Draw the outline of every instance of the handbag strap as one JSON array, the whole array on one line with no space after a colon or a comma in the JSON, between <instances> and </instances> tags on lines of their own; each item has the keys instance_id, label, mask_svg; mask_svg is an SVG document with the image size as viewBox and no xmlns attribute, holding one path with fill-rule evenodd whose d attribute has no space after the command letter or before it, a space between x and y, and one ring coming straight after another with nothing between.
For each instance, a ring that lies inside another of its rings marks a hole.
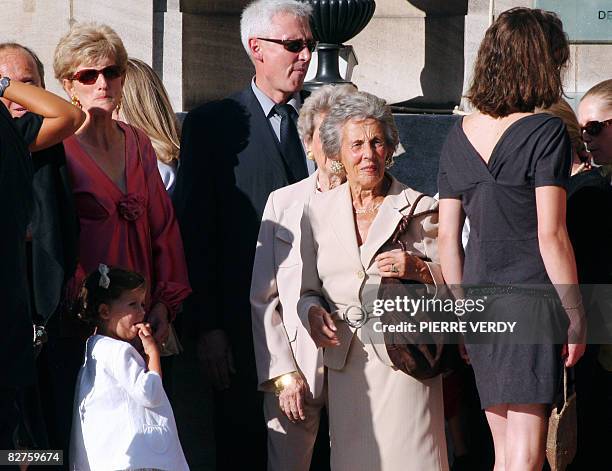
<instances>
[{"instance_id":1,"label":"handbag strap","mask_svg":"<svg viewBox=\"0 0 612 471\"><path fill-rule=\"evenodd\" d=\"M568 403L567 402L570 396L576 393L575 376L574 377L575 372L573 367L568 368L563 364L564 371L563 374L563 397L564 403Z\"/></svg>"},{"instance_id":2,"label":"handbag strap","mask_svg":"<svg viewBox=\"0 0 612 471\"><path fill-rule=\"evenodd\" d=\"M568 397L568 378L567 367L564 367L563 381L564 385L563 387L564 403L567 403Z\"/></svg>"},{"instance_id":3,"label":"handbag strap","mask_svg":"<svg viewBox=\"0 0 612 471\"><path fill-rule=\"evenodd\" d=\"M409 213L401 219L394 233L391 238L391 242L395 244L399 244L403 251L407 250L404 243L401 239L401 236L406 232L411 222L415 217L419 217L431 214L439 213L437 209L431 209L423 211L419 213L415 214L418 204L422 198L426 196L425 194L420 194L415 200L412 204L410 208Z\"/></svg>"}]
</instances>

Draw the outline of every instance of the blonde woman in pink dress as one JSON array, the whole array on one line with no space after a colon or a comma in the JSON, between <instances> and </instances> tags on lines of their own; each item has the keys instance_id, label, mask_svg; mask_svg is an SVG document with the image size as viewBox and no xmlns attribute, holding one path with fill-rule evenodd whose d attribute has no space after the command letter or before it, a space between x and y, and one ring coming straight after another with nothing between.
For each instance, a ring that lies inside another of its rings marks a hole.
<instances>
[{"instance_id":1,"label":"blonde woman in pink dress","mask_svg":"<svg viewBox=\"0 0 612 471\"><path fill-rule=\"evenodd\" d=\"M71 179L80 226L79 258L80 264L77 282L87 273L94 271L100 263L118 266L138 272L146 278L150 293L147 297L147 319L154 328L156 340L163 346L169 334L169 326L182 302L190 293L182 242L171 202L165 190L157 168L157 160L149 138L141 131L129 125L112 119L112 114L121 104L121 97L127 63L127 53L118 35L109 26L92 24L77 24L61 39L55 51L54 66L55 75L74 104L87 113L87 119L75 135L64 141L69 172Z\"/></svg>"}]
</instances>

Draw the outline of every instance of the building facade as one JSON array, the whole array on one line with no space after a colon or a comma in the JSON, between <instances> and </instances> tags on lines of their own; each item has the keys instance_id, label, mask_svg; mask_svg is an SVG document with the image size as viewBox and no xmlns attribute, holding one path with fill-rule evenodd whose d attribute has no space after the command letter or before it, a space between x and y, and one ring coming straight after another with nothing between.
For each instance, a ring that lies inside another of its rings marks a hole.
<instances>
[{"instance_id":1,"label":"building facade","mask_svg":"<svg viewBox=\"0 0 612 471\"><path fill-rule=\"evenodd\" d=\"M58 93L63 93L58 82L53 80L52 59L55 45L73 22L94 21L109 24L123 39L129 54L149 62L163 79L176 111L188 111L199 103L224 96L244 86L254 72L239 39L239 15L248 0L41 0L0 0L4 18L0 40L20 42L37 51L46 67L48 88ZM600 17L609 2L593 0L559 0L555 2L538 0L378 0L374 17L362 32L350 41L358 61L352 75L353 82L361 88L408 108L433 108L450 109L461 101L462 92L467 88L476 51L492 16L517 5L533 7L577 3ZM571 45L571 63L565 77L565 89L570 97L579 96L597 82L612 77L612 11L609 18L601 19L603 28L598 41L577 41Z\"/></svg>"}]
</instances>

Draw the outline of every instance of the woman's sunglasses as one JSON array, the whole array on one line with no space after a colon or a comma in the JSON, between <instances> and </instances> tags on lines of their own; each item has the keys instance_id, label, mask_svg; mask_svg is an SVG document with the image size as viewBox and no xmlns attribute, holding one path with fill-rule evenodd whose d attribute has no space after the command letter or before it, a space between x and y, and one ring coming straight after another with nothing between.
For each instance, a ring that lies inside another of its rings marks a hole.
<instances>
[{"instance_id":1,"label":"woman's sunglasses","mask_svg":"<svg viewBox=\"0 0 612 471\"><path fill-rule=\"evenodd\" d=\"M596 136L600 134L604 128L612 124L612 118L604 121L592 121L588 122L585 126L581 127L581 131L587 133L591 136Z\"/></svg>"},{"instance_id":2,"label":"woman's sunglasses","mask_svg":"<svg viewBox=\"0 0 612 471\"><path fill-rule=\"evenodd\" d=\"M116 65L111 65L99 70L91 68L92 69L83 69L75 73L71 78L71 80L77 80L81 83L87 85L93 84L97 81L99 74L102 74L106 80L110 80L118 78L123 74L120 67Z\"/></svg>"},{"instance_id":3,"label":"woman's sunglasses","mask_svg":"<svg viewBox=\"0 0 612 471\"><path fill-rule=\"evenodd\" d=\"M306 48L312 53L315 49L318 43L313 39L308 40L296 39L289 39L285 40L277 39L264 38L258 37L257 39L282 45L284 49L292 53L297 53L301 51Z\"/></svg>"}]
</instances>

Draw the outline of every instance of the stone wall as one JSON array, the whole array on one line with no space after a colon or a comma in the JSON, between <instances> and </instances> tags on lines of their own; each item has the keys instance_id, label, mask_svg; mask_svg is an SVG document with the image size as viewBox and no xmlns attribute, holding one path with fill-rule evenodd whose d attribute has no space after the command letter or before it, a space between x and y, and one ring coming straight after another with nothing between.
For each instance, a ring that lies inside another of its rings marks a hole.
<instances>
[{"instance_id":1,"label":"stone wall","mask_svg":"<svg viewBox=\"0 0 612 471\"><path fill-rule=\"evenodd\" d=\"M126 1L110 0L0 0L0 8L3 13L3 22L0 34L0 41L13 41L21 43L33 49L40 57L45 67L47 88L63 96L64 93L60 85L54 78L52 65L54 50L61 36L68 31L71 23L75 21L86 22L94 21L108 24L114 28L121 37L130 55L151 63L153 55L153 13L151 0L132 0Z\"/></svg>"},{"instance_id":2,"label":"stone wall","mask_svg":"<svg viewBox=\"0 0 612 471\"><path fill-rule=\"evenodd\" d=\"M38 53L46 66L48 88L61 94L60 85L53 79L52 58L55 46L72 21L94 21L106 23L115 28L122 38L130 55L147 60L162 77L176 110L189 110L199 103L224 96L244 86L253 74L253 69L239 39L239 16L248 0L0 0L4 19L0 40L14 40L29 46ZM489 23L489 0L378 0L375 15L366 28L348 43L353 45L359 63L354 69L352 79L361 88L408 107L449 108L458 103L468 85L475 56L480 42ZM572 44L571 49L571 64L565 76L566 91L572 96L579 96L595 83L612 76L612 44ZM494 14L515 6L534 6L535 0L496 0Z\"/></svg>"},{"instance_id":3,"label":"stone wall","mask_svg":"<svg viewBox=\"0 0 612 471\"><path fill-rule=\"evenodd\" d=\"M354 70L353 80L359 87L383 97L392 103L401 103L408 106L440 107L457 102L462 91L464 60L463 45L465 33L465 16L467 12L468 0L445 1L441 0L388 0L377 2L377 8L373 18L363 31L350 41L355 49L360 64Z\"/></svg>"}]
</instances>

